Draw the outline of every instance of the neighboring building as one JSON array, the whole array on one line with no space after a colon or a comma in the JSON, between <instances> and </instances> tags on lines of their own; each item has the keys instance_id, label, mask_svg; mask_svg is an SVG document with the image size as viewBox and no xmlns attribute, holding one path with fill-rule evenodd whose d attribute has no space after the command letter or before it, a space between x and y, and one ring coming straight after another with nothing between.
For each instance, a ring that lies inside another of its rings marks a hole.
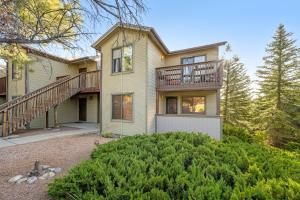
<instances>
[{"instance_id":1,"label":"neighboring building","mask_svg":"<svg viewBox=\"0 0 300 200\"><path fill-rule=\"evenodd\" d=\"M227 42L223 42L175 51L169 51L153 28L128 25L121 26L116 24L92 45L101 56L101 76L78 75L79 72L100 70L100 63L96 61L95 57L86 57L70 61L51 55L43 53L31 48L26 49L34 61L26 66L19 69L11 63L8 64L8 88L7 96L9 100L35 91L39 88L46 86L47 89L39 89L39 93L33 95L34 101L38 101L52 109L44 109L43 115L39 115L40 109L29 116L35 116L23 121L31 121L30 127L45 127L47 120L50 127L56 122L60 123L81 121L96 122L100 123L102 132L111 132L126 135L171 131L188 131L205 132L220 140L221 130L220 103L220 90L222 82L222 70L219 59L219 47ZM16 127L4 128L11 133L23 124L19 121L15 122ZM62 85L54 81L65 76L75 77L74 79L66 78ZM22 114L16 114L10 111L4 119L8 120ZM64 98L59 98L58 91L65 92ZM47 99L51 98L51 103L47 104ZM53 88L46 85L54 83ZM30 104L34 111L34 106ZM39 96L43 95L42 100Z\"/></svg>"},{"instance_id":2,"label":"neighboring building","mask_svg":"<svg viewBox=\"0 0 300 200\"><path fill-rule=\"evenodd\" d=\"M21 66L8 61L7 91L6 95L9 102L20 97L23 97L32 93L41 88L46 87L53 83L58 82L64 78L73 77L81 73L89 72L97 70L97 56L79 58L74 60L68 60L46 53L40 51L30 47L24 46L28 53L28 55L31 61L24 66ZM59 104L57 108L57 123L65 123L82 121L95 123L99 122L99 108L97 111L97 104L99 104L99 87L98 90L85 91L81 91L77 94ZM54 127L54 106L48 111L50 112L43 111L31 120L27 127L34 128Z\"/></svg>"}]
</instances>

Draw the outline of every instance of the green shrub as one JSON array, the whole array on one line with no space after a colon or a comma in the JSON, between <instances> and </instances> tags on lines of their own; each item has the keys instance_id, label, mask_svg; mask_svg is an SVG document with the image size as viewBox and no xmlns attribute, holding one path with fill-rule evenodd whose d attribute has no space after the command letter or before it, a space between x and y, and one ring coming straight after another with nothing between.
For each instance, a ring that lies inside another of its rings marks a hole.
<instances>
[{"instance_id":1,"label":"green shrub","mask_svg":"<svg viewBox=\"0 0 300 200\"><path fill-rule=\"evenodd\" d=\"M101 133L101 136L105 138L112 138L113 134L114 133L108 132L105 132Z\"/></svg>"},{"instance_id":2,"label":"green shrub","mask_svg":"<svg viewBox=\"0 0 300 200\"><path fill-rule=\"evenodd\" d=\"M91 160L83 162L69 171L65 177L56 179L53 183L50 183L48 193L53 199L80 199L84 200L97 199L121 200L132 199L198 199L292 199L300 199L300 162L299 155L255 143L246 143L232 136L226 138L221 142L216 141L204 135L198 134L176 133L167 133L165 134L143 135L128 137L99 146L91 153Z\"/></svg>"},{"instance_id":3,"label":"green shrub","mask_svg":"<svg viewBox=\"0 0 300 200\"><path fill-rule=\"evenodd\" d=\"M232 136L236 137L245 142L251 143L254 142L254 138L253 136L249 134L248 130L244 128L236 126L226 123L223 126L223 134L225 137Z\"/></svg>"},{"instance_id":4,"label":"green shrub","mask_svg":"<svg viewBox=\"0 0 300 200\"><path fill-rule=\"evenodd\" d=\"M283 148L287 150L292 151L299 152L300 154L300 142L296 141L290 141L292 142L287 142L289 143L285 144Z\"/></svg>"}]
</instances>

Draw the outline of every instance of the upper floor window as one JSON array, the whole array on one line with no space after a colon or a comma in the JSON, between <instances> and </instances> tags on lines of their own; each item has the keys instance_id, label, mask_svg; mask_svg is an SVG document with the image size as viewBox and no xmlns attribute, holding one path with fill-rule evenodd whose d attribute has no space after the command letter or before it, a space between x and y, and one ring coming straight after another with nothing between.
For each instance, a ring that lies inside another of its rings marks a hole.
<instances>
[{"instance_id":1,"label":"upper floor window","mask_svg":"<svg viewBox=\"0 0 300 200\"><path fill-rule=\"evenodd\" d=\"M132 45L131 45L116 49L113 49L112 56L112 73L124 72L133 70L132 57L133 52L132 49Z\"/></svg>"},{"instance_id":2,"label":"upper floor window","mask_svg":"<svg viewBox=\"0 0 300 200\"><path fill-rule=\"evenodd\" d=\"M22 67L19 65L15 63L12 63L12 80L18 80L22 79Z\"/></svg>"},{"instance_id":3,"label":"upper floor window","mask_svg":"<svg viewBox=\"0 0 300 200\"><path fill-rule=\"evenodd\" d=\"M196 63L203 62L207 61L207 59L206 55L202 55L200 56L195 56L183 58L181 60L181 64L191 64Z\"/></svg>"}]
</instances>

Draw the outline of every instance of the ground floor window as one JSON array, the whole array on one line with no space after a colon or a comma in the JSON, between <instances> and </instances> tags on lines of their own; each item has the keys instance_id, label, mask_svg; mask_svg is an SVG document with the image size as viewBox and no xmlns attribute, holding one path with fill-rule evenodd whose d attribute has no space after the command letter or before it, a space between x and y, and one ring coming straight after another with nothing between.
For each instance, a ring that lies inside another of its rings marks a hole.
<instances>
[{"instance_id":1,"label":"ground floor window","mask_svg":"<svg viewBox=\"0 0 300 200\"><path fill-rule=\"evenodd\" d=\"M133 118L133 96L132 94L119 94L117 95L112 95L112 119L120 119L127 120L131 121Z\"/></svg>"},{"instance_id":2,"label":"ground floor window","mask_svg":"<svg viewBox=\"0 0 300 200\"><path fill-rule=\"evenodd\" d=\"M182 113L188 114L191 113L196 113L198 114L205 113L205 97L195 96L184 96L186 97L182 97Z\"/></svg>"},{"instance_id":3,"label":"ground floor window","mask_svg":"<svg viewBox=\"0 0 300 200\"><path fill-rule=\"evenodd\" d=\"M166 114L177 114L177 97L167 97L166 100Z\"/></svg>"}]
</instances>

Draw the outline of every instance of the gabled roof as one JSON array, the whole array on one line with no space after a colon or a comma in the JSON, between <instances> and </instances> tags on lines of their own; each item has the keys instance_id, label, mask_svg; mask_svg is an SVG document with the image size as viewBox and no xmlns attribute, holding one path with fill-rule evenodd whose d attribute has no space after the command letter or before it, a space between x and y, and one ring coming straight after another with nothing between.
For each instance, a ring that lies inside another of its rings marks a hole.
<instances>
[{"instance_id":1,"label":"gabled roof","mask_svg":"<svg viewBox=\"0 0 300 200\"><path fill-rule=\"evenodd\" d=\"M48 53L44 52L40 50L26 45L22 45L22 49L23 48L29 53L40 56L54 60L60 62L68 64L73 64L88 61L92 61L96 62L95 60L96 56L88 56L75 59L67 59Z\"/></svg>"},{"instance_id":2,"label":"gabled roof","mask_svg":"<svg viewBox=\"0 0 300 200\"><path fill-rule=\"evenodd\" d=\"M93 48L95 48L112 34L119 29L124 28L124 29L128 29L140 31L148 33L150 38L154 41L163 52L168 55L173 55L182 53L186 53L205 49L221 46L226 44L227 42L226 41L214 43L213 44L198 46L190 48L182 49L180 50L170 51L164 43L153 27L144 26L140 26L131 24L123 24L117 23L112 27L105 33L95 42L92 45Z\"/></svg>"}]
</instances>

